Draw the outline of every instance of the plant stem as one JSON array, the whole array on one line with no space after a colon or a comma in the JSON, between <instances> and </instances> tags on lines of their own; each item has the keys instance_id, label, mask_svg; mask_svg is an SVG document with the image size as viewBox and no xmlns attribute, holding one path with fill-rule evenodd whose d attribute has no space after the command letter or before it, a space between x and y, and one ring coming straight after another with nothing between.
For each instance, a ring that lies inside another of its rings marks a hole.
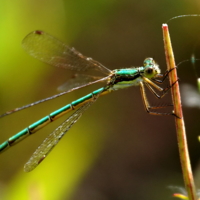
<instances>
[{"instance_id":1,"label":"plant stem","mask_svg":"<svg viewBox=\"0 0 200 200\"><path fill-rule=\"evenodd\" d=\"M177 134L178 145L181 164L185 186L185 187L187 191L189 200L197 200L196 196L195 187L193 176L191 168L189 155L187 143L185 127L184 123L182 110L180 93L178 80L176 67L174 57L172 46L167 24L163 24L162 28L163 30L164 45L165 51L166 59L168 70L173 69L169 74L170 85L174 84L175 83L172 88L172 99L174 107L174 114L178 117L175 117L176 130Z\"/></svg>"}]
</instances>

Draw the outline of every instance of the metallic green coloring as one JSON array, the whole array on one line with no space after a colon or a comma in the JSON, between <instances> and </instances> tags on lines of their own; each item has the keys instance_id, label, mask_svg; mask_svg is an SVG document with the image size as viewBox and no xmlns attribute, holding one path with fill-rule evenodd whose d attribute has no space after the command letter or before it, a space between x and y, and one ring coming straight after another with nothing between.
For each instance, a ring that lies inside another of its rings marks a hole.
<instances>
[{"instance_id":1,"label":"metallic green coloring","mask_svg":"<svg viewBox=\"0 0 200 200\"><path fill-rule=\"evenodd\" d=\"M27 35L22 42L23 47L29 54L38 59L51 65L77 71L97 70L97 71L107 75L106 77L92 80L92 76L85 76L85 80L91 80L86 83L84 82L83 74L80 79L79 75L72 83L75 85L74 88L62 93L34 103L10 111L0 116L0 118L18 111L38 104L43 102L60 96L80 88L99 82L106 82L105 86L90 93L53 112L19 132L0 145L0 153L32 134L36 132L45 126L67 113L74 110L74 113L68 118L55 130L47 137L34 153L30 159L26 164L24 170L28 172L34 169L48 154L64 135L78 120L87 109L101 96L116 90L139 85L141 89L142 96L146 111L151 114L158 115L170 115L167 113L160 113L151 111L151 109L157 108L149 105L144 88L145 85L157 98L162 98L166 93L170 87L164 89L158 86L156 83L162 83L168 75L167 71L163 76L160 72L159 67L152 58L145 58L143 66L122 69L110 70L108 69L98 62L90 58L84 56L73 48L71 48L53 37L42 31L34 31ZM155 89L161 92L161 95L156 93ZM78 86L74 83L78 82Z\"/></svg>"}]
</instances>

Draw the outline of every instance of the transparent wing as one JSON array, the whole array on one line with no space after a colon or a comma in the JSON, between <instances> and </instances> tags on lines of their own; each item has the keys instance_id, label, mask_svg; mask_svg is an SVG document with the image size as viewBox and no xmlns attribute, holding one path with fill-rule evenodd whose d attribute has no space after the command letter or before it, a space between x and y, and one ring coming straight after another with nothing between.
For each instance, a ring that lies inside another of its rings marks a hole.
<instances>
[{"instance_id":1,"label":"transparent wing","mask_svg":"<svg viewBox=\"0 0 200 200\"><path fill-rule=\"evenodd\" d=\"M101 79L91 82L87 83L88 84L77 86L79 87L72 88L68 90L52 96L32 103L30 104L25 105L21 107L16 108L12 110L8 111L5 113L0 115L0 119L1 118L14 113L22 110L36 105L42 103L53 99L59 97L76 90L87 86L91 85L95 83L107 81L110 77L111 76L106 76L108 77L105 77Z\"/></svg>"},{"instance_id":2,"label":"transparent wing","mask_svg":"<svg viewBox=\"0 0 200 200\"><path fill-rule=\"evenodd\" d=\"M87 110L94 101L91 101L86 103L82 106L76 111L66 120L57 128L48 136L36 150L31 157L24 167L24 171L29 172L31 171L41 163L51 151L60 140L72 126L74 124L79 120L85 110Z\"/></svg>"},{"instance_id":3,"label":"transparent wing","mask_svg":"<svg viewBox=\"0 0 200 200\"><path fill-rule=\"evenodd\" d=\"M103 78L101 77L93 76L82 74L74 74L74 76L62 85L58 87L58 91L62 92L64 91L68 91L74 88L80 87L82 85L86 85L94 82L95 81L100 80Z\"/></svg>"},{"instance_id":4,"label":"transparent wing","mask_svg":"<svg viewBox=\"0 0 200 200\"><path fill-rule=\"evenodd\" d=\"M68 47L67 45L58 40L52 36L42 31L37 30L37 31L32 32L25 37L22 42L22 45L27 52L32 56L44 62L52 65L58 67L60 67L72 70L80 71L84 71L90 69L94 69L100 71L105 74L109 74L110 70L103 66L103 65L96 61L91 58L84 56L73 48Z\"/></svg>"}]
</instances>

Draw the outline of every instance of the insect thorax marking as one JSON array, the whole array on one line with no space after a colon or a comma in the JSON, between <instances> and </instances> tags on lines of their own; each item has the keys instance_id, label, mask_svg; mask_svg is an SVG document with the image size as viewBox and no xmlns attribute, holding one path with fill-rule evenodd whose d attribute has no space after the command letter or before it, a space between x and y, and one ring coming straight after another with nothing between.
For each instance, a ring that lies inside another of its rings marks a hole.
<instances>
[{"instance_id":1,"label":"insect thorax marking","mask_svg":"<svg viewBox=\"0 0 200 200\"><path fill-rule=\"evenodd\" d=\"M132 74L128 74L130 73L124 74L115 74L115 77L113 79L113 88L114 90L121 89L132 86L137 86L142 80L142 78L140 73L139 71Z\"/></svg>"}]
</instances>

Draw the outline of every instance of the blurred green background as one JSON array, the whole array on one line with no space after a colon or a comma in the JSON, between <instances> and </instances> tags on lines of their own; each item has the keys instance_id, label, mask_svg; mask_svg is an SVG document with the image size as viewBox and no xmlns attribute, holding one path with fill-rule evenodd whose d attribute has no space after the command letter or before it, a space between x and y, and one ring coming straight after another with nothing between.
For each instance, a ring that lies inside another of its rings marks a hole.
<instances>
[{"instance_id":1,"label":"blurred green background","mask_svg":"<svg viewBox=\"0 0 200 200\"><path fill-rule=\"evenodd\" d=\"M171 199L172 192L167 187L172 185L183 186L182 177L178 153L174 121L173 117L150 116L144 110L139 89L136 87L112 93L99 99L84 115L62 140L43 163L30 173L26 173L22 170L24 164L44 138L66 119L66 116L49 125L32 136L3 153L0 157L0 199L7 200L19 199L24 200L112 200ZM165 0L161 1L115 0L99 0L93 1L71 0L59 1L61 0L30 1L21 0L15 1L1 0L0 13L0 114L12 109L58 93L57 88L64 83L71 74L66 70L52 67L37 60L28 55L21 47L21 41L28 33L34 30L43 30L80 51L85 55L89 56L100 62L110 69L142 65L144 58L149 57L154 57L164 73L166 68L161 25L174 16L185 14L200 13L200 2L196 0ZM35 121L68 103L98 88L98 86L92 86L62 97L0 119L0 138L2 142ZM199 50L200 17L191 17L189 18L180 18L169 22L169 27L176 60L177 63L189 58L194 53L200 59ZM200 152L200 145L197 140L199 133L199 108L183 106L189 146L193 169L198 173L198 164ZM192 66L188 61L179 65L178 72L182 84L188 83L196 87L196 79ZM167 103L171 102L169 94L162 102ZM155 98L150 94L151 101L154 105Z\"/></svg>"}]
</instances>

